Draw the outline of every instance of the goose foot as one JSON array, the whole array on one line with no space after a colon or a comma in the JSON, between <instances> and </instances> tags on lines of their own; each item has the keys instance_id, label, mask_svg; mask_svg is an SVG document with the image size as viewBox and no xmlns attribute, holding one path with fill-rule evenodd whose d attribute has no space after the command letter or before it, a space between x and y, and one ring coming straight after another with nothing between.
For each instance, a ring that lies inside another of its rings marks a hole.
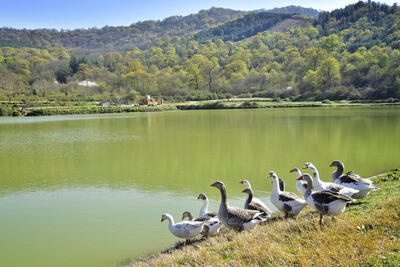
<instances>
[{"instance_id":1,"label":"goose foot","mask_svg":"<svg viewBox=\"0 0 400 267\"><path fill-rule=\"evenodd\" d=\"M321 227L322 225L322 221L323 215L321 213L319 223Z\"/></svg>"}]
</instances>

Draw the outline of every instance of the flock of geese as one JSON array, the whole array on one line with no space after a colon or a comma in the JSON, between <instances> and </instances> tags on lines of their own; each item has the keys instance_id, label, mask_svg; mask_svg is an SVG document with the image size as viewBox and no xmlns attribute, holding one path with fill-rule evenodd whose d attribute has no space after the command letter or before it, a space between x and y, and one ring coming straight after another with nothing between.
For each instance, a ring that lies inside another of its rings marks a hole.
<instances>
[{"instance_id":1,"label":"flock of geese","mask_svg":"<svg viewBox=\"0 0 400 267\"><path fill-rule=\"evenodd\" d=\"M272 179L273 185L273 190L270 196L270 200L277 209L284 214L285 218L292 217L298 215L305 206L309 205L317 211L320 215L319 223L322 224L322 219L324 215L328 215L333 216L341 214L345 211L347 204L351 203L358 199L366 197L371 190L380 190L373 185L371 180L362 178L357 174L350 172L344 173L344 165L341 161L335 160L328 166L337 168L332 174L332 182L325 182L321 180L317 169L313 164L309 162L305 164L304 169L310 169L313 175L313 178L307 173L302 174L298 168L295 168L290 171L296 173L297 177L296 184L297 191L304 196L304 199L299 197L295 193L285 191L285 185L282 179L278 177L276 173L272 171L267 175L267 179ZM248 194L243 208L235 207L228 205L226 188L223 182L219 181L215 182L211 186L216 187L221 192L221 201L218 213L208 211L208 197L202 193L197 198L203 200L203 204L200 210L198 218L194 219L192 214L186 210L182 215L182 222L176 223L171 215L166 213L162 215L161 222L168 219L170 232L177 237L186 239L186 244L190 243L190 239L200 234L205 237L218 235L221 225L233 230L240 231L253 229L260 223L268 220L272 214L271 210L259 199L255 198L253 192L251 184L246 180L239 182L247 187L242 192ZM183 221L186 217L189 221Z\"/></svg>"}]
</instances>

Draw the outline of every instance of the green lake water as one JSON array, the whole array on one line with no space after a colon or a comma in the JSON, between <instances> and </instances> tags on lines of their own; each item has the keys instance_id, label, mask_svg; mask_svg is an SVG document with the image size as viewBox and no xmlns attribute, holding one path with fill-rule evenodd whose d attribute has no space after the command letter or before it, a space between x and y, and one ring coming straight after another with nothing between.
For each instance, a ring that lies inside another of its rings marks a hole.
<instances>
[{"instance_id":1,"label":"green lake water","mask_svg":"<svg viewBox=\"0 0 400 267\"><path fill-rule=\"evenodd\" d=\"M400 166L400 107L354 107L349 108L311 108L191 111L105 115L60 116L29 118L0 118L0 266L108 266L143 256L170 246L178 240L169 233L167 223L160 223L161 214L168 211L178 220L186 209L197 215L202 203L196 199L200 192L206 193L210 198L212 210L218 210L219 194L210 184L220 179L226 183L230 205L243 206L244 196L239 181L245 178L251 182L257 196L271 205L268 196L273 186L265 177L271 169L286 181L288 190L295 191L295 175L288 171L294 167L301 167L309 160L319 168L322 178L328 180L333 169L327 166L332 160L341 159L348 170L352 169L366 177Z\"/></svg>"}]
</instances>

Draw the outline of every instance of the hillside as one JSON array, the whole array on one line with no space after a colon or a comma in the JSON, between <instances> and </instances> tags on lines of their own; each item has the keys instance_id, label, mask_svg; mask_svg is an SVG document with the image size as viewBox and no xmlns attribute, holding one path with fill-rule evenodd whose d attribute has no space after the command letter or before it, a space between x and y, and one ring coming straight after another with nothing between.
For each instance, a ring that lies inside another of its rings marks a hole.
<instances>
[{"instance_id":1,"label":"hillside","mask_svg":"<svg viewBox=\"0 0 400 267\"><path fill-rule=\"evenodd\" d=\"M60 46L68 48L91 48L106 48L111 46L115 50L125 50L133 46L137 46L142 48L148 46L151 41L159 38L176 36L180 37L196 31L207 29L211 26L226 22L235 19L247 13L245 12L221 8L212 8L208 10L203 10L198 13L187 16L175 16L169 17L161 21L154 21L150 20L136 23L129 26L124 26L114 27L106 26L100 29L95 28L87 29L66 30L40 29L35 30L4 28L0 28L0 46L44 48L50 46Z\"/></svg>"},{"instance_id":2,"label":"hillside","mask_svg":"<svg viewBox=\"0 0 400 267\"><path fill-rule=\"evenodd\" d=\"M400 260L400 195L400 171L398 170L383 176L378 177L375 181L382 190L372 193L358 204L347 208L345 212L332 221L329 217L324 217L324 225L318 226L318 215L308 207L295 219L284 219L279 215L269 222L249 232L237 233L233 231L224 231L219 236L187 246L177 245L178 249L173 249L136 262L127 263L127 266L173 266L182 265L195 266L212 264L218 266L355 266L397 266Z\"/></svg>"},{"instance_id":3,"label":"hillside","mask_svg":"<svg viewBox=\"0 0 400 267\"><path fill-rule=\"evenodd\" d=\"M290 5L290 6L283 7L270 9L269 10L263 9L257 11L262 12L264 12L280 14L300 14L305 15L312 18L317 18L320 12L320 11L317 10L312 8L306 8L299 6Z\"/></svg>"},{"instance_id":4,"label":"hillside","mask_svg":"<svg viewBox=\"0 0 400 267\"><path fill-rule=\"evenodd\" d=\"M238 41L256 35L257 33L265 31L284 20L293 17L289 14L279 14L264 12L260 13L254 13L246 15L241 18L235 20L198 33L193 37L199 42L203 43L209 40L214 40L221 39L224 41Z\"/></svg>"},{"instance_id":5,"label":"hillside","mask_svg":"<svg viewBox=\"0 0 400 267\"><path fill-rule=\"evenodd\" d=\"M396 48L400 48L400 25L394 21L400 16L400 14L397 5L390 6L383 4L372 2L363 2L361 1L355 4L344 7L346 8L334 10L330 12L322 12L313 24L321 29L321 34L324 35L336 34L341 33L344 43L345 41L350 51L355 51L358 47L363 46L369 48L383 42Z\"/></svg>"}]
</instances>

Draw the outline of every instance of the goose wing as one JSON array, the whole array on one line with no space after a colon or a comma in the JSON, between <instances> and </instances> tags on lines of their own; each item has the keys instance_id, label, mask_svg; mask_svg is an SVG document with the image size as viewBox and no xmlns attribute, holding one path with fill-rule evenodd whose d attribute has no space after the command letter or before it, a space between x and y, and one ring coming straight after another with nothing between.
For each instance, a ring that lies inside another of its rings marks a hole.
<instances>
[{"instance_id":1,"label":"goose wing","mask_svg":"<svg viewBox=\"0 0 400 267\"><path fill-rule=\"evenodd\" d=\"M209 217L217 217L217 213L215 212L207 212L205 215Z\"/></svg>"},{"instance_id":2,"label":"goose wing","mask_svg":"<svg viewBox=\"0 0 400 267\"><path fill-rule=\"evenodd\" d=\"M242 209L235 207L229 207L228 210L228 218L227 220L229 225L235 225L239 227L248 222L252 220L261 214L260 212L253 210L248 210Z\"/></svg>"},{"instance_id":3,"label":"goose wing","mask_svg":"<svg viewBox=\"0 0 400 267\"><path fill-rule=\"evenodd\" d=\"M202 222L210 220L209 218L205 217L198 217L200 218L196 218L194 221L198 222Z\"/></svg>"},{"instance_id":4,"label":"goose wing","mask_svg":"<svg viewBox=\"0 0 400 267\"><path fill-rule=\"evenodd\" d=\"M311 195L314 201L315 202L321 204L328 204L332 202L337 200L341 200L347 202L351 202L354 200L353 199L344 195L339 194L331 191L318 191L320 192L316 192Z\"/></svg>"},{"instance_id":5,"label":"goose wing","mask_svg":"<svg viewBox=\"0 0 400 267\"><path fill-rule=\"evenodd\" d=\"M329 183L329 190L334 192L338 192L343 189L343 186L337 184L331 183Z\"/></svg>"},{"instance_id":6,"label":"goose wing","mask_svg":"<svg viewBox=\"0 0 400 267\"><path fill-rule=\"evenodd\" d=\"M248 209L253 210L255 210L263 212L267 214L270 214L271 212L265 204L260 201L253 201L248 204Z\"/></svg>"},{"instance_id":7,"label":"goose wing","mask_svg":"<svg viewBox=\"0 0 400 267\"><path fill-rule=\"evenodd\" d=\"M357 176L360 177L355 175L354 175L352 171L351 171L339 177L340 181L340 183L352 183L356 184L358 181Z\"/></svg>"},{"instance_id":8,"label":"goose wing","mask_svg":"<svg viewBox=\"0 0 400 267\"><path fill-rule=\"evenodd\" d=\"M302 199L300 198L295 194L291 192L281 192L279 195L279 200L285 202L292 201L296 201Z\"/></svg>"}]
</instances>

